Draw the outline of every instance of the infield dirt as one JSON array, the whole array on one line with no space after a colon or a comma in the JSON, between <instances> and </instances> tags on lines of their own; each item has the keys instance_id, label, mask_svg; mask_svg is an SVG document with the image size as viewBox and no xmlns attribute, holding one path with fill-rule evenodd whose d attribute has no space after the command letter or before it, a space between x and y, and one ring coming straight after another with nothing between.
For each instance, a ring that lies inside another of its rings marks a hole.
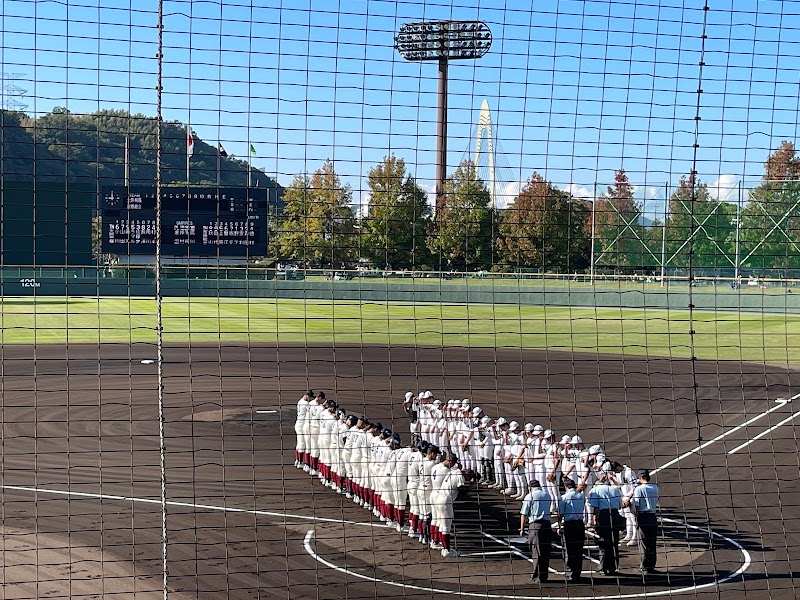
<instances>
[{"instance_id":1,"label":"infield dirt","mask_svg":"<svg viewBox=\"0 0 800 600\"><path fill-rule=\"evenodd\" d=\"M374 521L370 514L293 468L295 402L306 388L321 389L348 409L396 429L408 443L408 423L399 404L406 390L430 389L441 398L469 398L491 415L551 426L558 434L579 432L587 442L602 444L608 456L636 467L657 467L773 406L776 399L800 392L800 376L791 370L744 363L632 358L512 349L269 345L198 345L165 347L164 390L166 489L169 504L167 520L170 588L175 598L429 598L466 593L564 597L597 597L671 590L711 583L739 569L743 553L726 541L675 523L664 529L660 576L645 581L634 573L635 549L624 549L621 577L593 576L589 584L568 587L557 574L542 588L528 582L529 564L483 534L505 540L517 522L518 504L484 488L470 488L457 503L456 547L474 555L450 561ZM9 346L2 346L3 598L66 597L162 597L159 439L156 366L139 362L156 357L154 344ZM790 423L733 456L726 452L790 415L798 408L791 404L658 474L665 516L725 535L744 546L753 560L743 579L684 593L689 597L727 598L798 597L796 556L800 553L800 475L795 428ZM351 572L345 575L312 558L303 543L314 529L309 546L323 559ZM192 506L266 511L263 515ZM355 573L394 584L358 579Z\"/></svg>"}]
</instances>

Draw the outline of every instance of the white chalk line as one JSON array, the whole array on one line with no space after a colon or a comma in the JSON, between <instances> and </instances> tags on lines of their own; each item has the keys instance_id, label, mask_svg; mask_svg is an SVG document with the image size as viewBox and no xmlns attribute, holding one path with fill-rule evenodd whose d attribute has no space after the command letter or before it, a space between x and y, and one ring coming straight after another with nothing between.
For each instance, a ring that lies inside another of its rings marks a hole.
<instances>
[{"instance_id":1,"label":"white chalk line","mask_svg":"<svg viewBox=\"0 0 800 600\"><path fill-rule=\"evenodd\" d=\"M779 400L775 406L766 411L723 433L674 459L651 471L652 475L671 466L711 445L761 419L775 411L781 409L787 404L800 397L800 393L785 400Z\"/></svg>"},{"instance_id":2,"label":"white chalk line","mask_svg":"<svg viewBox=\"0 0 800 600\"><path fill-rule=\"evenodd\" d=\"M167 506L191 508L232 513L241 513L259 516L279 517L284 519L289 518L311 521L342 524L365 525L384 528L389 527L382 523L370 523L288 513L253 509L175 501L166 501ZM160 505L161 501L157 499L106 494L82 492L25 486L1 485L0 489L20 491L42 494L48 494L91 499L122 501L136 503Z\"/></svg>"},{"instance_id":3,"label":"white chalk line","mask_svg":"<svg viewBox=\"0 0 800 600\"><path fill-rule=\"evenodd\" d=\"M790 422L800 415L800 410L789 417L785 419L749 440L733 449L728 452L729 455L734 454L760 439L780 427Z\"/></svg>"},{"instance_id":4,"label":"white chalk line","mask_svg":"<svg viewBox=\"0 0 800 600\"><path fill-rule=\"evenodd\" d=\"M371 581L384 583L391 586L456 595L485 598L498 598L512 600L561 600L560 596L523 596L455 591L403 583L371 577L337 566L317 555L311 548L309 542L315 530L310 530L307 534L304 543L306 550L315 560L340 572ZM250 514L260 516L278 517L284 520L289 519L329 523L357 525L392 529L381 523L373 523L294 514L290 513L176 501L166 501L167 506L181 507L224 512ZM736 578L747 570L751 563L751 557L741 544L712 530L711 534L731 544L741 552L744 558L743 564L737 571L726 577L706 584L701 584L684 588L634 594L584 597L575 597L571 596L572 600L606 600L630 598L639 598L689 592L723 584ZM119 501L160 505L161 501L157 499L53 489L27 486L1 485L0 489L92 499ZM662 518L662 521L673 523L707 533L708 529L696 526L680 520ZM505 546L503 541L489 534L484 535ZM513 548L521 557L530 562L530 559L517 549Z\"/></svg>"},{"instance_id":5,"label":"white chalk line","mask_svg":"<svg viewBox=\"0 0 800 600\"><path fill-rule=\"evenodd\" d=\"M338 572L375 583L383 583L390 586L421 591L459 596L492 599L517 600L565 600L565 596L530 596L473 592L437 588L382 579L362 574L335 564L318 555L311 546L311 540L316 532L312 529L307 532L304 541L304 546L307 553L318 562ZM739 577L748 569L751 563L751 556L742 545L730 538L714 531L710 531L713 536L724 540L736 547L742 554L744 559L742 566L735 572L723 578L707 583L676 589L667 589L658 591L598 596L567 596L572 600L617 600L631 598L655 597L687 593L712 587L716 587ZM663 517L661 521L679 524L683 527L708 532L707 528L692 525L687 522ZM502 543L498 538L486 534L489 538ZM531 560L523 555L526 560Z\"/></svg>"}]
</instances>

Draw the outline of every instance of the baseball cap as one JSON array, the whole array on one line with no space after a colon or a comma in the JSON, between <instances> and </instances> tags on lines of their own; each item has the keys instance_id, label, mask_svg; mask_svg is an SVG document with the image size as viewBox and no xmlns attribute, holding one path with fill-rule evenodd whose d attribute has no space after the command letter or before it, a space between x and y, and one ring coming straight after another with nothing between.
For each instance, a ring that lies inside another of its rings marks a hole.
<instances>
[{"instance_id":1,"label":"baseball cap","mask_svg":"<svg viewBox=\"0 0 800 600\"><path fill-rule=\"evenodd\" d=\"M531 423L527 423L524 427L524 431L527 432L532 432L534 431L534 427Z\"/></svg>"},{"instance_id":2,"label":"baseball cap","mask_svg":"<svg viewBox=\"0 0 800 600\"><path fill-rule=\"evenodd\" d=\"M462 407L466 407L465 408L470 406L470 399L466 398L464 398L461 403Z\"/></svg>"},{"instance_id":3,"label":"baseball cap","mask_svg":"<svg viewBox=\"0 0 800 600\"><path fill-rule=\"evenodd\" d=\"M650 471L647 469L641 469L637 471L637 475L638 477L642 477L649 478L650 476Z\"/></svg>"},{"instance_id":4,"label":"baseball cap","mask_svg":"<svg viewBox=\"0 0 800 600\"><path fill-rule=\"evenodd\" d=\"M481 425L485 426L486 425L490 422L491 422L491 418L487 416L484 416L481 420Z\"/></svg>"},{"instance_id":5,"label":"baseball cap","mask_svg":"<svg viewBox=\"0 0 800 600\"><path fill-rule=\"evenodd\" d=\"M435 399L433 403L434 406L440 406L442 405L442 401L438 399Z\"/></svg>"},{"instance_id":6,"label":"baseball cap","mask_svg":"<svg viewBox=\"0 0 800 600\"><path fill-rule=\"evenodd\" d=\"M408 400L412 398L413 397L413 393L410 391L409 391L405 393L405 399Z\"/></svg>"},{"instance_id":7,"label":"baseball cap","mask_svg":"<svg viewBox=\"0 0 800 600\"><path fill-rule=\"evenodd\" d=\"M529 487L534 488L540 488L541 486L538 480L534 479L533 479L529 481Z\"/></svg>"},{"instance_id":8,"label":"baseball cap","mask_svg":"<svg viewBox=\"0 0 800 600\"><path fill-rule=\"evenodd\" d=\"M571 437L568 435L563 435L561 439L561 443L563 444L567 443L571 443Z\"/></svg>"},{"instance_id":9,"label":"baseball cap","mask_svg":"<svg viewBox=\"0 0 800 600\"><path fill-rule=\"evenodd\" d=\"M518 429L519 428L519 424L515 421L512 421L509 423L509 427L511 431L514 431Z\"/></svg>"},{"instance_id":10,"label":"baseball cap","mask_svg":"<svg viewBox=\"0 0 800 600\"><path fill-rule=\"evenodd\" d=\"M545 430L544 429L541 425L538 424L534 426L533 431L535 433L541 433Z\"/></svg>"},{"instance_id":11,"label":"baseball cap","mask_svg":"<svg viewBox=\"0 0 800 600\"><path fill-rule=\"evenodd\" d=\"M480 407L474 407L472 410L472 415L474 416L478 416L482 411Z\"/></svg>"},{"instance_id":12,"label":"baseball cap","mask_svg":"<svg viewBox=\"0 0 800 600\"><path fill-rule=\"evenodd\" d=\"M428 390L424 392L424 398L429 399L427 398L432 398L433 396L432 392L429 390Z\"/></svg>"},{"instance_id":13,"label":"baseball cap","mask_svg":"<svg viewBox=\"0 0 800 600\"><path fill-rule=\"evenodd\" d=\"M544 437L547 438L548 438L554 435L554 434L553 430L549 429L548 429L544 431Z\"/></svg>"},{"instance_id":14,"label":"baseball cap","mask_svg":"<svg viewBox=\"0 0 800 600\"><path fill-rule=\"evenodd\" d=\"M590 455L595 454L600 454L602 450L600 446L598 445L592 445L589 449L588 451Z\"/></svg>"},{"instance_id":15,"label":"baseball cap","mask_svg":"<svg viewBox=\"0 0 800 600\"><path fill-rule=\"evenodd\" d=\"M566 489L575 489L576 485L574 481L567 477L563 478L563 483Z\"/></svg>"},{"instance_id":16,"label":"baseball cap","mask_svg":"<svg viewBox=\"0 0 800 600\"><path fill-rule=\"evenodd\" d=\"M581 437L577 435L576 435L574 436L573 436L570 443L572 444L576 444L583 443L583 441Z\"/></svg>"},{"instance_id":17,"label":"baseball cap","mask_svg":"<svg viewBox=\"0 0 800 600\"><path fill-rule=\"evenodd\" d=\"M506 419L502 417L499 417L496 421L496 423L499 427L508 423Z\"/></svg>"}]
</instances>

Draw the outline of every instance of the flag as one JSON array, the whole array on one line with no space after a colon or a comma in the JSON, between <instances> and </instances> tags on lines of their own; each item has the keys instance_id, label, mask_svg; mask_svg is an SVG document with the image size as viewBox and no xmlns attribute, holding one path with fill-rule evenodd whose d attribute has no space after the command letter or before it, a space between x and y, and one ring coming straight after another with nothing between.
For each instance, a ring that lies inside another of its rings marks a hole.
<instances>
[{"instance_id":1,"label":"flag","mask_svg":"<svg viewBox=\"0 0 800 600\"><path fill-rule=\"evenodd\" d=\"M194 140L189 126L187 124L187 157L192 157L194 150Z\"/></svg>"},{"instance_id":2,"label":"flag","mask_svg":"<svg viewBox=\"0 0 800 600\"><path fill-rule=\"evenodd\" d=\"M220 142L218 145L218 150L219 156L223 157L227 157L228 155L226 151Z\"/></svg>"},{"instance_id":3,"label":"flag","mask_svg":"<svg viewBox=\"0 0 800 600\"><path fill-rule=\"evenodd\" d=\"M251 143L250 146L250 151L251 155L256 156L256 151L253 145Z\"/></svg>"}]
</instances>

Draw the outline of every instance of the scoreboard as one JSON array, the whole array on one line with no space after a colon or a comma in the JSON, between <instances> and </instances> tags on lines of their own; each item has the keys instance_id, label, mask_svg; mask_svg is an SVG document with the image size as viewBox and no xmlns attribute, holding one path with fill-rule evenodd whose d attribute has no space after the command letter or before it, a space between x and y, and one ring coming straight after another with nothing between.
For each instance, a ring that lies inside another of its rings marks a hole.
<instances>
[{"instance_id":1,"label":"scoreboard","mask_svg":"<svg viewBox=\"0 0 800 600\"><path fill-rule=\"evenodd\" d=\"M240 257L265 256L267 246L267 223L268 195L276 190L271 188L163 187L161 191L162 225L161 251L163 255L178 257ZM102 189L101 203L102 229L101 252L121 255L155 255L156 197L155 188L115 186Z\"/></svg>"}]
</instances>

